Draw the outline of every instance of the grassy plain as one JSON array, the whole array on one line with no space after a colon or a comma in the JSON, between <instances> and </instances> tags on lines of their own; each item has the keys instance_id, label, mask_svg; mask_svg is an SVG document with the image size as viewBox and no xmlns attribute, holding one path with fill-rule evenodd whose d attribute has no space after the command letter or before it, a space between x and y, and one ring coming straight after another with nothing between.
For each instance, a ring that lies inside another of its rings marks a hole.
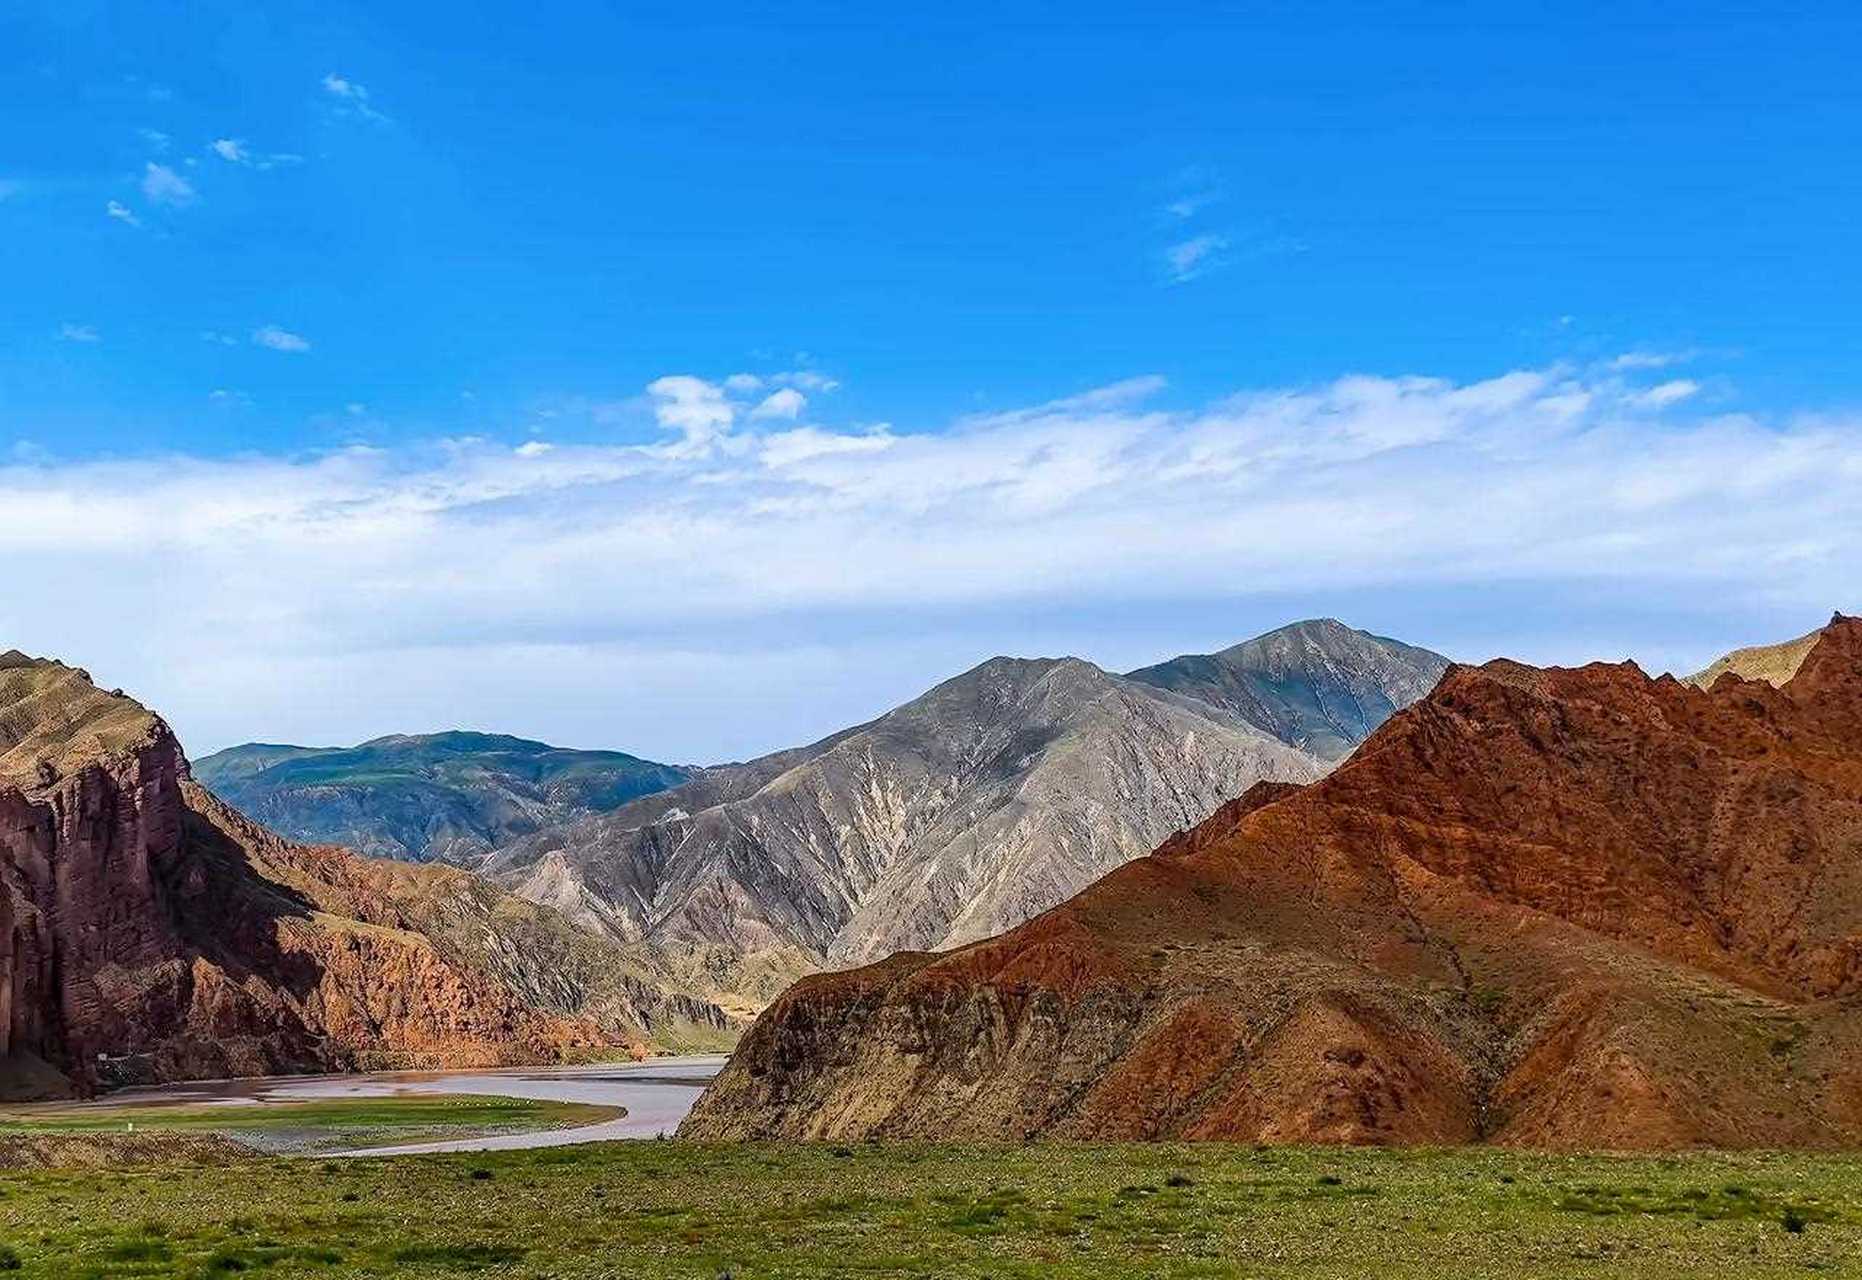
<instances>
[{"instance_id":1,"label":"grassy plain","mask_svg":"<svg viewBox=\"0 0 1862 1280\"><path fill-rule=\"evenodd\" d=\"M0 1173L0 1268L53 1277L297 1276L750 1277L1507 1277L1773 1277L1852 1273L1862 1258L1862 1160L1824 1155L1700 1154L1669 1157L1545 1156L1488 1151L1266 1150L1210 1145L954 1147L912 1145L714 1146L667 1141L385 1160L264 1159L239 1165Z\"/></svg>"},{"instance_id":2,"label":"grassy plain","mask_svg":"<svg viewBox=\"0 0 1862 1280\"><path fill-rule=\"evenodd\" d=\"M163 1133L224 1134L248 1146L271 1152L319 1151L569 1127L598 1123L623 1114L615 1107L473 1095L407 1094L381 1097L340 1098L258 1104L160 1104L116 1107L39 1105L0 1111L0 1139L15 1135Z\"/></svg>"}]
</instances>

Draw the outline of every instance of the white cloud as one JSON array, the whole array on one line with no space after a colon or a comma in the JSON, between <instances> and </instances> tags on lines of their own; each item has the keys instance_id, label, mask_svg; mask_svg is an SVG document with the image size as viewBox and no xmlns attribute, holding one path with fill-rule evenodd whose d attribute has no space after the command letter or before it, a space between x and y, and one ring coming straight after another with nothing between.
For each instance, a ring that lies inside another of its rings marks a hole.
<instances>
[{"instance_id":1,"label":"white cloud","mask_svg":"<svg viewBox=\"0 0 1862 1280\"><path fill-rule=\"evenodd\" d=\"M126 206L115 200L109 200L106 205L106 212L109 217L119 221L131 227L138 227L142 225L135 213Z\"/></svg>"},{"instance_id":2,"label":"white cloud","mask_svg":"<svg viewBox=\"0 0 1862 1280\"><path fill-rule=\"evenodd\" d=\"M246 406L252 403L250 395L243 391L224 388L218 388L209 392L208 399L215 403L225 405Z\"/></svg>"},{"instance_id":3,"label":"white cloud","mask_svg":"<svg viewBox=\"0 0 1862 1280\"><path fill-rule=\"evenodd\" d=\"M517 456L527 458L534 458L541 457L553 451L554 446L548 442L533 440L517 446L514 451Z\"/></svg>"},{"instance_id":4,"label":"white cloud","mask_svg":"<svg viewBox=\"0 0 1862 1280\"><path fill-rule=\"evenodd\" d=\"M737 406L727 399L722 386L691 375L669 375L656 380L646 389L654 401L654 415L661 426L679 433L681 440L669 448L682 456L703 456L728 435L735 420Z\"/></svg>"},{"instance_id":5,"label":"white cloud","mask_svg":"<svg viewBox=\"0 0 1862 1280\"><path fill-rule=\"evenodd\" d=\"M251 340L254 345L281 352L294 353L301 353L311 350L311 343L300 335L286 330L276 325L265 325L251 333Z\"/></svg>"},{"instance_id":6,"label":"white cloud","mask_svg":"<svg viewBox=\"0 0 1862 1280\"><path fill-rule=\"evenodd\" d=\"M225 346L239 346L239 339L234 335L218 331L208 330L199 334L202 340L213 344Z\"/></svg>"},{"instance_id":7,"label":"white cloud","mask_svg":"<svg viewBox=\"0 0 1862 1280\"><path fill-rule=\"evenodd\" d=\"M1164 255L1168 279L1173 283L1183 283L1194 279L1221 263L1221 253L1229 247L1229 241L1225 236L1209 232L1175 244L1166 249Z\"/></svg>"},{"instance_id":8,"label":"white cloud","mask_svg":"<svg viewBox=\"0 0 1862 1280\"><path fill-rule=\"evenodd\" d=\"M1676 364L1686 363L1696 358L1698 353L1692 350L1670 352L1639 350L1622 353L1609 362L1609 368L1621 372L1663 369Z\"/></svg>"},{"instance_id":9,"label":"white cloud","mask_svg":"<svg viewBox=\"0 0 1862 1280\"><path fill-rule=\"evenodd\" d=\"M884 425L865 433L853 434L833 432L814 427L801 427L764 437L758 452L759 459L768 467L779 469L827 456L881 452L896 445L896 439Z\"/></svg>"},{"instance_id":10,"label":"white cloud","mask_svg":"<svg viewBox=\"0 0 1862 1280\"><path fill-rule=\"evenodd\" d=\"M1186 220L1193 217L1203 209L1217 202L1220 198L1218 194L1213 192L1198 192L1173 199L1164 206L1166 213L1180 220Z\"/></svg>"},{"instance_id":11,"label":"white cloud","mask_svg":"<svg viewBox=\"0 0 1862 1280\"><path fill-rule=\"evenodd\" d=\"M753 419L766 419L777 418L793 420L797 418L806 404L806 397L792 387L785 387L774 392L757 404L749 416Z\"/></svg>"},{"instance_id":12,"label":"white cloud","mask_svg":"<svg viewBox=\"0 0 1862 1280\"><path fill-rule=\"evenodd\" d=\"M385 122L387 117L371 105L369 91L360 83L335 73L328 73L320 81L325 92L342 103L343 111L363 119Z\"/></svg>"},{"instance_id":13,"label":"white cloud","mask_svg":"<svg viewBox=\"0 0 1862 1280\"><path fill-rule=\"evenodd\" d=\"M995 620L968 662L1018 644L999 621L1045 609L1113 611L1129 617L1193 608L1219 630L1237 597L1269 599L1283 619L1310 602L1379 593L1461 602L1503 583L1532 583L1535 597L1578 603L1611 584L1641 600L1802 616L1861 607L1854 568L1862 541L1862 414L1801 418L1700 415L1688 400L1659 405L1615 374L1549 367L1464 383L1430 377L1349 377L1314 386L1244 390L1192 408L1160 405L1162 383L1150 378L923 432L751 426L720 384L687 375L656 380L648 396L674 447L464 440L306 456L169 457L0 466L0 553L14 575L0 604L0 643L64 655L159 705L199 747L250 737L340 738L465 722L686 756L778 745L855 718L841 689L854 671L882 672L863 685L866 715L959 668L925 639L955 618ZM756 742L724 738L760 707ZM720 737L672 738L700 719ZM799 704L830 719L795 721Z\"/></svg>"},{"instance_id":14,"label":"white cloud","mask_svg":"<svg viewBox=\"0 0 1862 1280\"><path fill-rule=\"evenodd\" d=\"M138 134L151 149L158 153L165 152L170 146L172 139L168 134L160 130L145 127L138 130Z\"/></svg>"},{"instance_id":15,"label":"white cloud","mask_svg":"<svg viewBox=\"0 0 1862 1280\"><path fill-rule=\"evenodd\" d=\"M757 375L740 372L731 375L724 379L724 387L731 392L741 394L747 394L761 388L764 384L764 380Z\"/></svg>"},{"instance_id":16,"label":"white cloud","mask_svg":"<svg viewBox=\"0 0 1862 1280\"><path fill-rule=\"evenodd\" d=\"M94 326L67 322L61 324L58 337L62 341L84 344L93 344L100 341L100 334Z\"/></svg>"},{"instance_id":17,"label":"white cloud","mask_svg":"<svg viewBox=\"0 0 1862 1280\"><path fill-rule=\"evenodd\" d=\"M839 381L818 372L810 370L792 370L772 375L769 381L777 385L791 387L810 392L825 393L837 390L840 385Z\"/></svg>"},{"instance_id":18,"label":"white cloud","mask_svg":"<svg viewBox=\"0 0 1862 1280\"><path fill-rule=\"evenodd\" d=\"M192 203L197 199L197 191L186 179L167 166L150 162L146 166L140 185L143 195L151 204L183 207Z\"/></svg>"},{"instance_id":19,"label":"white cloud","mask_svg":"<svg viewBox=\"0 0 1862 1280\"><path fill-rule=\"evenodd\" d=\"M1637 394L1636 403L1649 408L1665 408L1692 397L1700 391L1699 384L1691 380L1677 379L1661 383Z\"/></svg>"},{"instance_id":20,"label":"white cloud","mask_svg":"<svg viewBox=\"0 0 1862 1280\"><path fill-rule=\"evenodd\" d=\"M245 143L240 140L222 138L211 142L208 148L222 159L230 163L245 165L252 163L252 157Z\"/></svg>"}]
</instances>

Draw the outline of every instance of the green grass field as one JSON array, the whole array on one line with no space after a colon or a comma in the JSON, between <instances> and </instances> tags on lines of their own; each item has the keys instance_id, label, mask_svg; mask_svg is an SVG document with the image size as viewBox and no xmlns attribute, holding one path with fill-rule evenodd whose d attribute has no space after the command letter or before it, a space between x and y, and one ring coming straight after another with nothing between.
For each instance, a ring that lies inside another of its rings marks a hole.
<instances>
[{"instance_id":1,"label":"green grass field","mask_svg":"<svg viewBox=\"0 0 1862 1280\"><path fill-rule=\"evenodd\" d=\"M1265 1150L1218 1146L1035 1146L981 1149L914 1146L702 1146L670 1141L388 1160L265 1159L233 1168L185 1167L0 1173L0 1268L47 1276L440 1276L470 1274L534 1277L1147 1277L1755 1277L1853 1274L1862 1260L1862 1160L1804 1155L1693 1155L1670 1158L1565 1157L1469 1152Z\"/></svg>"},{"instance_id":2,"label":"green grass field","mask_svg":"<svg viewBox=\"0 0 1862 1280\"><path fill-rule=\"evenodd\" d=\"M603 1106L471 1095L405 1094L387 1097L347 1098L245 1105L158 1105L103 1108L94 1105L0 1109L0 1138L10 1135L107 1134L142 1132L218 1133L269 1152L317 1151L570 1127L598 1123L622 1115L620 1109Z\"/></svg>"}]
</instances>

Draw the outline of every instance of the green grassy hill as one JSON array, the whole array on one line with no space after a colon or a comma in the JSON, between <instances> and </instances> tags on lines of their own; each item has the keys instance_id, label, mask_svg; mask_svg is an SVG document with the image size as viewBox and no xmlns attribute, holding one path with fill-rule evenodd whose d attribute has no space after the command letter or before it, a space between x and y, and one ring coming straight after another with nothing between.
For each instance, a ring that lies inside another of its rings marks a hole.
<instances>
[{"instance_id":1,"label":"green grassy hill","mask_svg":"<svg viewBox=\"0 0 1862 1280\"><path fill-rule=\"evenodd\" d=\"M681 784L697 770L652 762L622 752L571 750L511 736L456 731L429 735L394 735L346 748L316 748L277 744L246 744L210 755L194 764L194 776L234 807L284 834L304 841L343 844L368 854L410 860L467 860L544 826L613 809L633 799Z\"/></svg>"}]
</instances>

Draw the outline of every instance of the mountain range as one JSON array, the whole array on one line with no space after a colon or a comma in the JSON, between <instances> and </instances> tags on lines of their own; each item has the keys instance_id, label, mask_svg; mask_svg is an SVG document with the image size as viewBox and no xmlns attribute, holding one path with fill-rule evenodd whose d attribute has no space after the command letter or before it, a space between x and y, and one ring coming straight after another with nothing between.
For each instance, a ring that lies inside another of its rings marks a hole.
<instances>
[{"instance_id":1,"label":"mountain range","mask_svg":"<svg viewBox=\"0 0 1862 1280\"><path fill-rule=\"evenodd\" d=\"M1422 695L1447 665L1439 655L1324 619L1294 624L1211 655L1189 654L1120 677L1079 659L992 659L867 724L747 762L700 768L656 764L625 753L573 751L500 735L461 732L381 738L349 749L250 743L203 758L195 774L229 804L293 838L348 845L366 854L461 864L643 956L747 1018L801 973L873 959L901 948L953 946L1010 927L1057 903L1261 779L1306 782L1321 775L1395 709Z\"/></svg>"},{"instance_id":2,"label":"mountain range","mask_svg":"<svg viewBox=\"0 0 1862 1280\"><path fill-rule=\"evenodd\" d=\"M1505 660L1451 668L1427 696L1390 718L1327 777L1303 787L1261 782L1198 825L1022 926L947 953L904 952L864 967L802 979L763 1013L681 1131L696 1138L1216 1138L1255 1142L1491 1143L1562 1148L1855 1146L1862 1137L1862 620L1840 616L1803 642L1728 656L1706 687L1616 663L1544 670Z\"/></svg>"},{"instance_id":3,"label":"mountain range","mask_svg":"<svg viewBox=\"0 0 1862 1280\"><path fill-rule=\"evenodd\" d=\"M507 888L621 942L648 946L686 979L737 1009L757 1008L801 973L871 960L901 950L955 946L1021 923L1202 818L1256 781L1310 782L1397 707L1426 691L1447 664L1443 657L1326 621L1300 623L1215 655L1187 657L1120 677L1080 659L992 659L864 725L748 763L709 769L679 787L517 841L488 858L482 870Z\"/></svg>"}]
</instances>

